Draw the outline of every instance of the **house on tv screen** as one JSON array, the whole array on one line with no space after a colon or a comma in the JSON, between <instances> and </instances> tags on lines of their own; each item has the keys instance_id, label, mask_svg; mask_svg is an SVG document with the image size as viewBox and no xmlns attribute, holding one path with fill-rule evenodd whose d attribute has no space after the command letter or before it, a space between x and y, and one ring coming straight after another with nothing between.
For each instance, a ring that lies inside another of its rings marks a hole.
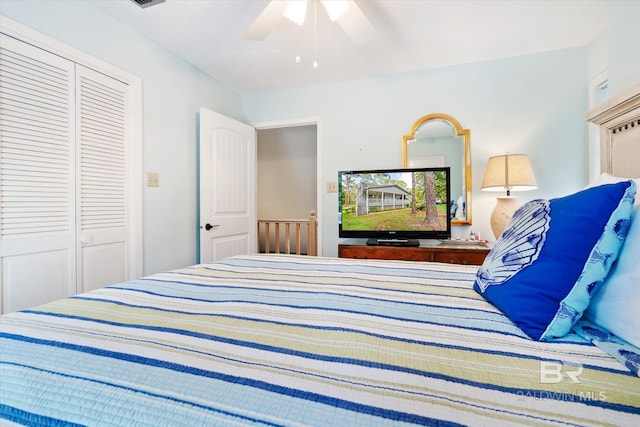
<instances>
[{"instance_id":1,"label":"house on tv screen","mask_svg":"<svg viewBox=\"0 0 640 427\"><path fill-rule=\"evenodd\" d=\"M405 208L409 206L411 192L396 185L388 184L390 185L376 185L368 186L364 185L361 192L356 200L356 215L365 215L373 212Z\"/></svg>"}]
</instances>

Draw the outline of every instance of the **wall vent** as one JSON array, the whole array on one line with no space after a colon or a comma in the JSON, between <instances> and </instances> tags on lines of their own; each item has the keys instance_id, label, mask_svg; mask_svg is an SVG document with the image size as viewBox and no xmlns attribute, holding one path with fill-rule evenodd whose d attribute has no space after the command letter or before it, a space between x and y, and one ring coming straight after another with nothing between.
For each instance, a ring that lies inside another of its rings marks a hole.
<instances>
[{"instance_id":1,"label":"wall vent","mask_svg":"<svg viewBox=\"0 0 640 427\"><path fill-rule=\"evenodd\" d=\"M152 6L165 2L165 0L131 0L142 8L146 8Z\"/></svg>"}]
</instances>

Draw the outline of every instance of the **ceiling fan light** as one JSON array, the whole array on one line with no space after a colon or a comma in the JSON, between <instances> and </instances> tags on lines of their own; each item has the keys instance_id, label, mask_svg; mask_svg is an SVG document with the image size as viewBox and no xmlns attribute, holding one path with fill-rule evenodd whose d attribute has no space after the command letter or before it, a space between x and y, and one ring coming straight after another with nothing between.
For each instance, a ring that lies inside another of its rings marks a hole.
<instances>
[{"instance_id":1,"label":"ceiling fan light","mask_svg":"<svg viewBox=\"0 0 640 427\"><path fill-rule=\"evenodd\" d=\"M320 0L325 9L331 21L334 22L345 14L350 5L350 0Z\"/></svg>"},{"instance_id":2,"label":"ceiling fan light","mask_svg":"<svg viewBox=\"0 0 640 427\"><path fill-rule=\"evenodd\" d=\"M283 14L285 17L300 26L303 25L306 13L307 4L307 0L289 0Z\"/></svg>"}]
</instances>

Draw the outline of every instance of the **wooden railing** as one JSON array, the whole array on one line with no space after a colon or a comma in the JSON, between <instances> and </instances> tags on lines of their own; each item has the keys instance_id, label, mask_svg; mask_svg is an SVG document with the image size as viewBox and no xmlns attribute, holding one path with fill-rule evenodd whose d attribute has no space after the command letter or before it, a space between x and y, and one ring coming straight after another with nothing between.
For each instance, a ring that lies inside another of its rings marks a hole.
<instances>
[{"instance_id":1,"label":"wooden railing","mask_svg":"<svg viewBox=\"0 0 640 427\"><path fill-rule=\"evenodd\" d=\"M315 211L311 211L308 219L303 220L297 219L258 219L258 252L265 253L272 253L271 249L272 243L274 247L273 253L280 254L278 253L317 256L317 220Z\"/></svg>"}]
</instances>

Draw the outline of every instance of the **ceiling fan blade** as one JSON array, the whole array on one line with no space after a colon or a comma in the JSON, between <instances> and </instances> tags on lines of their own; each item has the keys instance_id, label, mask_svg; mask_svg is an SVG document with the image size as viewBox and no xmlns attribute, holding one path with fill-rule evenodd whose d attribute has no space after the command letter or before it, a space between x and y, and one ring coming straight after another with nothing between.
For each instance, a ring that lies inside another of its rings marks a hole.
<instances>
[{"instance_id":1,"label":"ceiling fan blade","mask_svg":"<svg viewBox=\"0 0 640 427\"><path fill-rule=\"evenodd\" d=\"M377 32L375 28L371 23L366 16L354 1L350 0L350 5L345 14L336 21L352 40L356 45L363 45L368 43L376 36Z\"/></svg>"},{"instance_id":2,"label":"ceiling fan blade","mask_svg":"<svg viewBox=\"0 0 640 427\"><path fill-rule=\"evenodd\" d=\"M243 37L244 39L260 41L266 37L283 18L283 13L287 4L287 0L271 0L265 8L251 25L245 33Z\"/></svg>"}]
</instances>

